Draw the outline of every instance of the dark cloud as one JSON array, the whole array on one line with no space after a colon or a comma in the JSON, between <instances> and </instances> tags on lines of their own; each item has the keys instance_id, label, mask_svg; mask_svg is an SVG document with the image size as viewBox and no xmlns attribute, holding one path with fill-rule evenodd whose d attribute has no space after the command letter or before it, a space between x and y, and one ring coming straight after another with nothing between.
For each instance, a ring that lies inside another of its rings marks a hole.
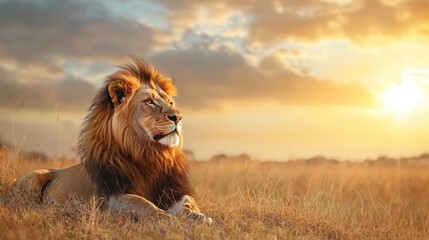
<instances>
[{"instance_id":1,"label":"dark cloud","mask_svg":"<svg viewBox=\"0 0 429 240\"><path fill-rule=\"evenodd\" d=\"M374 102L374 96L363 86L356 84L336 85L329 81L323 81L309 75L300 75L283 68L281 64L272 58L265 59L258 68L249 65L241 55L222 51L211 51L195 48L187 50L166 52L152 56L150 60L163 71L169 74L174 78L179 89L179 100L182 105L201 108L225 104L232 100L244 102L249 100L267 102L277 102L282 104L317 105L372 106Z\"/></svg>"},{"instance_id":2,"label":"dark cloud","mask_svg":"<svg viewBox=\"0 0 429 240\"><path fill-rule=\"evenodd\" d=\"M3 70L0 69L0 108L27 109L43 110L52 111L56 110L63 111L83 111L87 109L96 91L95 86L86 81L73 77L66 77L55 81L33 82L20 82L16 80L14 75L9 73L2 74Z\"/></svg>"},{"instance_id":3,"label":"dark cloud","mask_svg":"<svg viewBox=\"0 0 429 240\"><path fill-rule=\"evenodd\" d=\"M67 59L81 59L112 58L147 53L151 48L154 41L154 30L133 20L113 18L103 7L95 2L83 1L61 0L29 1L14 0L10 1L0 2L0 59L15 60L21 62L34 62L39 63L44 62L48 65L57 62L48 60Z\"/></svg>"},{"instance_id":4,"label":"dark cloud","mask_svg":"<svg viewBox=\"0 0 429 240\"><path fill-rule=\"evenodd\" d=\"M86 63L90 69L85 70L97 72L97 63L102 63L105 68L107 59L124 58L130 55L143 55L148 53L154 43L155 30L131 19L115 18L101 5L96 2L65 0L42 0L36 1L14 0L12 1L0 1L0 63L8 65L13 64L13 68L0 69L0 108L6 108L15 107L28 109L53 110L57 104L60 110L77 111L86 109L95 92L95 87L91 84L72 72L73 68L68 69L70 76L62 77L69 67L72 62ZM39 68L48 75L45 80L41 74L31 74Z\"/></svg>"}]
</instances>

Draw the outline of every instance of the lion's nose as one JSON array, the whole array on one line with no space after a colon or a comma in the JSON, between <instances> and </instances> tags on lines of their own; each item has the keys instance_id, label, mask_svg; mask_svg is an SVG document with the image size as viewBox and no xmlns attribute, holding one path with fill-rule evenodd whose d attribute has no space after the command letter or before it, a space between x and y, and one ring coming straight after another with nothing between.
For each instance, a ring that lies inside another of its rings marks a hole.
<instances>
[{"instance_id":1,"label":"lion's nose","mask_svg":"<svg viewBox=\"0 0 429 240\"><path fill-rule=\"evenodd\" d=\"M177 115L167 115L168 119L169 119L174 122L177 123L181 121L182 117L183 116Z\"/></svg>"}]
</instances>

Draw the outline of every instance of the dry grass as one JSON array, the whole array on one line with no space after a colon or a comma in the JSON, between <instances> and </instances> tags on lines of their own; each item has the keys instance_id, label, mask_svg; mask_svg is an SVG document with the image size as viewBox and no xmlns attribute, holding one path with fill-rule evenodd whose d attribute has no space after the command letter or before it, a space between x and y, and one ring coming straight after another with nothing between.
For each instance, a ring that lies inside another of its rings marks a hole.
<instances>
[{"instance_id":1,"label":"dry grass","mask_svg":"<svg viewBox=\"0 0 429 240\"><path fill-rule=\"evenodd\" d=\"M72 202L66 205L44 206L31 199L14 194L10 190L13 180L29 170L46 167L61 167L75 163L68 161L31 162L0 156L0 239L160 239L355 239L429 239L429 167L396 166L370 166L361 164L339 163L330 163L306 164L302 162L288 163L267 163L248 161L191 162L191 178L198 192L201 208L214 219L215 225L211 227L180 221L151 223L147 221L138 221L125 215L113 215L108 212L100 211L95 204L87 205L77 202Z\"/></svg>"}]
</instances>

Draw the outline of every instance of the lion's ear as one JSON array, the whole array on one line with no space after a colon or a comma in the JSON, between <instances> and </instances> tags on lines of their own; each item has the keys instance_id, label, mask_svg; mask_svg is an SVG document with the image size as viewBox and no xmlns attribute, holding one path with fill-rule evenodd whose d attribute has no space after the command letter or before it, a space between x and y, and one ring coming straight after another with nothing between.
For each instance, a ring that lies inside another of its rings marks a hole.
<instances>
[{"instance_id":1,"label":"lion's ear","mask_svg":"<svg viewBox=\"0 0 429 240\"><path fill-rule=\"evenodd\" d=\"M119 106L124 100L127 97L133 94L136 90L137 86L135 86L134 85L126 81L119 80L111 82L108 86L108 90L111 100L115 107Z\"/></svg>"}]
</instances>

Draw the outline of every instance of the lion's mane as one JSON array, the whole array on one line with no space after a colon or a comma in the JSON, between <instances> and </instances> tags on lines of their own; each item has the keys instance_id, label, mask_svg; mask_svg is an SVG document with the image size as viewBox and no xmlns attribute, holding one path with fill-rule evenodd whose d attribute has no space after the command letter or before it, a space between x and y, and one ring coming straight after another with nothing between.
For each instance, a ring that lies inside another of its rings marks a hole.
<instances>
[{"instance_id":1,"label":"lion's mane","mask_svg":"<svg viewBox=\"0 0 429 240\"><path fill-rule=\"evenodd\" d=\"M101 198L107 198L112 195L126 193L137 194L146 198L162 209L167 209L178 199L184 195L193 195L193 190L189 182L187 174L186 158L181 145L173 148L164 146L153 142L149 140L145 141L138 137L129 123L133 117L132 110L127 107L129 103L133 101L133 95L143 84L160 88L168 94L172 96L176 94L176 89L171 79L167 78L145 62L134 58L132 63L124 66L117 72L107 77L104 85L94 98L81 130L78 149L78 153L88 173L96 187L96 195ZM124 96L123 104L127 104L125 119L118 124L112 124L115 107L109 92L109 84L120 84L122 90L115 93L119 96ZM122 140L118 141L114 136L114 131L121 132Z\"/></svg>"}]
</instances>

